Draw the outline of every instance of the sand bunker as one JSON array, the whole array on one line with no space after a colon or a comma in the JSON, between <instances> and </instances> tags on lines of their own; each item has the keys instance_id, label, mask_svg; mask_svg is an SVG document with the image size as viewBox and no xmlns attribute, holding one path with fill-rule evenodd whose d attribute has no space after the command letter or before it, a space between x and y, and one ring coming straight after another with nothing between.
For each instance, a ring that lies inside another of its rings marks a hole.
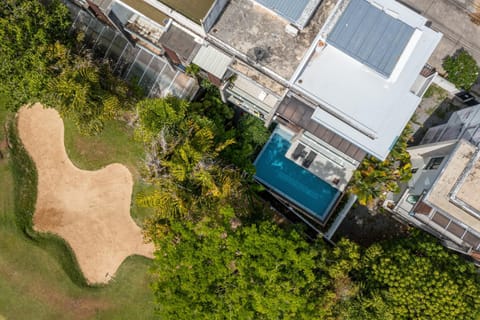
<instances>
[{"instance_id":1,"label":"sand bunker","mask_svg":"<svg viewBox=\"0 0 480 320\"><path fill-rule=\"evenodd\" d=\"M33 221L35 230L42 232L52 232L64 238L70 245L87 280L91 283L105 283L109 281L125 258L134 254L153 257L154 244L144 244L140 227L135 224L130 215L130 206L133 183L131 174L125 166L118 164L112 164L98 171L89 171L81 170L74 166L68 157L64 145L64 124L57 111L53 109L44 109L42 105L36 104L30 108L23 107L19 112L18 127L20 138L35 163L38 173L38 193Z\"/></svg>"}]
</instances>

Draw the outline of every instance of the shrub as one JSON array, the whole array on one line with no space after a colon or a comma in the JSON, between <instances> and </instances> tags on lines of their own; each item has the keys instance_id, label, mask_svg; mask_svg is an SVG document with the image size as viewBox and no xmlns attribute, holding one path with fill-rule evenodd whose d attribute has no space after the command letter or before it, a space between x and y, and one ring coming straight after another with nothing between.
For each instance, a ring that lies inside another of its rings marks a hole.
<instances>
[{"instance_id":1,"label":"shrub","mask_svg":"<svg viewBox=\"0 0 480 320\"><path fill-rule=\"evenodd\" d=\"M447 73L447 79L454 84L457 88L462 89L469 90L476 81L478 77L479 73L479 68L474 59L468 52L462 49L452 56L448 56L443 63L443 67Z\"/></svg>"}]
</instances>

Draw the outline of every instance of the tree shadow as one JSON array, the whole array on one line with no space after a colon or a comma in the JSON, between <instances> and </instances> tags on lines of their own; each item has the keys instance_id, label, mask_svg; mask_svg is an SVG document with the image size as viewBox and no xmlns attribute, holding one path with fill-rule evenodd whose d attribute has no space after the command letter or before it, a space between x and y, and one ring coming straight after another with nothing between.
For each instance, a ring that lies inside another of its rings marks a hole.
<instances>
[{"instance_id":1,"label":"tree shadow","mask_svg":"<svg viewBox=\"0 0 480 320\"><path fill-rule=\"evenodd\" d=\"M455 99L452 99L448 97L442 100L442 101L432 114L426 119L418 130L414 134L409 142L408 146L414 146L420 144L427 131L431 128L448 122L449 119L453 113L469 106L463 104Z\"/></svg>"}]
</instances>

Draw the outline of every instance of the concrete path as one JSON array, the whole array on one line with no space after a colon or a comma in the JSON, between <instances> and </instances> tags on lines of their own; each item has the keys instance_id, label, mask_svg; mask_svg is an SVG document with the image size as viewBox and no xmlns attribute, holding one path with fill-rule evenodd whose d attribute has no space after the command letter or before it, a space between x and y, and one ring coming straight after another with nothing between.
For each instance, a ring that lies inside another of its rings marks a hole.
<instances>
[{"instance_id":1,"label":"concrete path","mask_svg":"<svg viewBox=\"0 0 480 320\"><path fill-rule=\"evenodd\" d=\"M476 25L470 20L468 8L470 0L401 0L399 1L418 12L424 16L432 22L432 29L442 32L444 36L428 62L438 70L443 73L441 65L445 56L453 54L458 49L463 47L480 63L480 26Z\"/></svg>"}]
</instances>

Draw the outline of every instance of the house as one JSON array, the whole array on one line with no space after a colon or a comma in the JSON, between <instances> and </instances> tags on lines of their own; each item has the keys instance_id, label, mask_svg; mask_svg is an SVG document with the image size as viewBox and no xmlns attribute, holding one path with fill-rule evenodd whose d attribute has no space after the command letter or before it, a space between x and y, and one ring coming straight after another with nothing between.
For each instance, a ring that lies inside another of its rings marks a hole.
<instances>
[{"instance_id":1,"label":"house","mask_svg":"<svg viewBox=\"0 0 480 320\"><path fill-rule=\"evenodd\" d=\"M423 139L420 145L407 149L411 156L413 176L400 195L396 196L391 195L386 205L400 217L442 239L445 245L460 252L480 259L480 204L478 194L480 187L480 151L479 147L480 141L480 105L454 112L448 122L429 129Z\"/></svg>"},{"instance_id":2,"label":"house","mask_svg":"<svg viewBox=\"0 0 480 320\"><path fill-rule=\"evenodd\" d=\"M185 1L165 0L87 0L92 13L99 11L120 29L125 31L136 44L168 58L173 67L183 71L192 63L198 66L201 74L219 87L223 99L262 119L266 125L276 124L277 128L257 160L257 180L299 212L323 225L338 203L354 171L367 154L384 160L418 105L436 73L425 74L425 64L443 35L428 28L426 19L394 0L301 0L295 1L273 0L202 0L185 6Z\"/></svg>"}]
</instances>

